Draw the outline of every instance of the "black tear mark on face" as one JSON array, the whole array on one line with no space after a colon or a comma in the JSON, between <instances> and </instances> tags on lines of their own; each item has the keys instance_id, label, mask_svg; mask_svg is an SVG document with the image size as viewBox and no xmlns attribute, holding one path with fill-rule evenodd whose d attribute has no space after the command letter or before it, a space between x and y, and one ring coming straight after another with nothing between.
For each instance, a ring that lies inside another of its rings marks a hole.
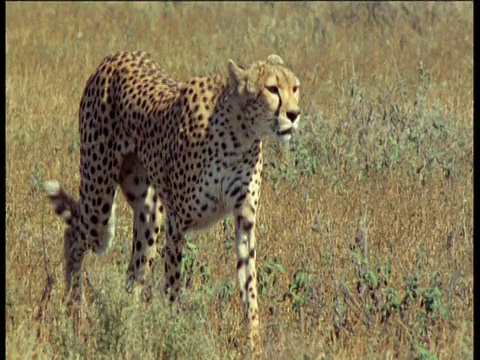
<instances>
[{"instance_id":1,"label":"black tear mark on face","mask_svg":"<svg viewBox=\"0 0 480 360\"><path fill-rule=\"evenodd\" d=\"M278 118L280 114L280 110L282 105L282 98L280 94L280 93L278 94L279 100L279 104L277 109L275 113L275 116Z\"/></svg>"}]
</instances>

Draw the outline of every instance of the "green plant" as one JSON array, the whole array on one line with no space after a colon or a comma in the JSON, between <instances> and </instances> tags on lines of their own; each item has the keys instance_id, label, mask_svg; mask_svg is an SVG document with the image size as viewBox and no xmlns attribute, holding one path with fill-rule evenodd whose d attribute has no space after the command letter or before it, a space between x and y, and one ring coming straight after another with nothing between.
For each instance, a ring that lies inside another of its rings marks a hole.
<instances>
[{"instance_id":1,"label":"green plant","mask_svg":"<svg viewBox=\"0 0 480 360\"><path fill-rule=\"evenodd\" d=\"M284 266L280 262L280 258L276 256L272 261L266 256L263 263L257 270L258 291L261 297L275 297L277 290L276 286L278 278L280 273L284 274L285 270Z\"/></svg>"},{"instance_id":2,"label":"green plant","mask_svg":"<svg viewBox=\"0 0 480 360\"><path fill-rule=\"evenodd\" d=\"M191 287L193 280L194 272L196 268L197 262L197 246L193 243L187 240L183 251L182 262L181 273L185 279L186 287Z\"/></svg>"},{"instance_id":3,"label":"green plant","mask_svg":"<svg viewBox=\"0 0 480 360\"><path fill-rule=\"evenodd\" d=\"M283 300L290 299L292 306L293 310L297 311L301 308L309 305L311 299L313 288L313 275L308 273L302 269L297 269L293 274L293 282L289 286L288 290L283 296Z\"/></svg>"}]
</instances>

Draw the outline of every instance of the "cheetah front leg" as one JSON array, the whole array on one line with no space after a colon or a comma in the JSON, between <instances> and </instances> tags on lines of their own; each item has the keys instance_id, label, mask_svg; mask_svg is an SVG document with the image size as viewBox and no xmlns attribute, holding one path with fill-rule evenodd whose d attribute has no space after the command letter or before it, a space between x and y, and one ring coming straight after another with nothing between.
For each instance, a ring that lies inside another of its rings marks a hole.
<instances>
[{"instance_id":1,"label":"cheetah front leg","mask_svg":"<svg viewBox=\"0 0 480 360\"><path fill-rule=\"evenodd\" d=\"M245 317L249 324L249 336L250 344L253 345L253 338L257 335L259 326L256 277L257 277L255 265L256 256L255 247L255 214L254 199L246 202L234 213L236 221L236 239L237 261L237 268L240 293Z\"/></svg>"},{"instance_id":2,"label":"cheetah front leg","mask_svg":"<svg viewBox=\"0 0 480 360\"><path fill-rule=\"evenodd\" d=\"M175 221L177 220L174 216L169 214L167 217L167 239L165 251L165 293L170 295L169 296L170 301L173 302L178 299L181 283L181 272L183 248L185 241L184 235L179 228L179 224Z\"/></svg>"}]
</instances>

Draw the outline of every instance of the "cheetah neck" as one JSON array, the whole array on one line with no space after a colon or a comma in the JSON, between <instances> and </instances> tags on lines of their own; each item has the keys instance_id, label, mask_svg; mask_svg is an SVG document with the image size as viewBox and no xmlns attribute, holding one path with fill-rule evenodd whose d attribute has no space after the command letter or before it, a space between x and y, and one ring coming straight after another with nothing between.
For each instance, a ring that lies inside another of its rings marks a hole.
<instances>
[{"instance_id":1,"label":"cheetah neck","mask_svg":"<svg viewBox=\"0 0 480 360\"><path fill-rule=\"evenodd\" d=\"M253 130L245 115L245 109L246 101L238 95L236 85L229 82L227 78L219 97L218 105L216 107L210 124L212 132L218 134L223 138L231 143L235 149L251 151L252 146L257 146L261 141Z\"/></svg>"}]
</instances>

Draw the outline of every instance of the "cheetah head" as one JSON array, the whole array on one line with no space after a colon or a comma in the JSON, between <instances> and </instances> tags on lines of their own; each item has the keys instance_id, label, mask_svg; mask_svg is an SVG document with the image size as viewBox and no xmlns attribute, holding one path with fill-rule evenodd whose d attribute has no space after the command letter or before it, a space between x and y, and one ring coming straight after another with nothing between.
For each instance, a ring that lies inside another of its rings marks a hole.
<instances>
[{"instance_id":1,"label":"cheetah head","mask_svg":"<svg viewBox=\"0 0 480 360\"><path fill-rule=\"evenodd\" d=\"M274 133L282 141L289 141L298 126L300 116L299 99L299 92L300 82L293 72L285 66L282 59L277 55L269 55L265 61L258 61L254 63L247 69L242 69L229 59L229 67L230 77L236 85L238 94L244 101L244 114L254 133L261 138Z\"/></svg>"}]
</instances>

